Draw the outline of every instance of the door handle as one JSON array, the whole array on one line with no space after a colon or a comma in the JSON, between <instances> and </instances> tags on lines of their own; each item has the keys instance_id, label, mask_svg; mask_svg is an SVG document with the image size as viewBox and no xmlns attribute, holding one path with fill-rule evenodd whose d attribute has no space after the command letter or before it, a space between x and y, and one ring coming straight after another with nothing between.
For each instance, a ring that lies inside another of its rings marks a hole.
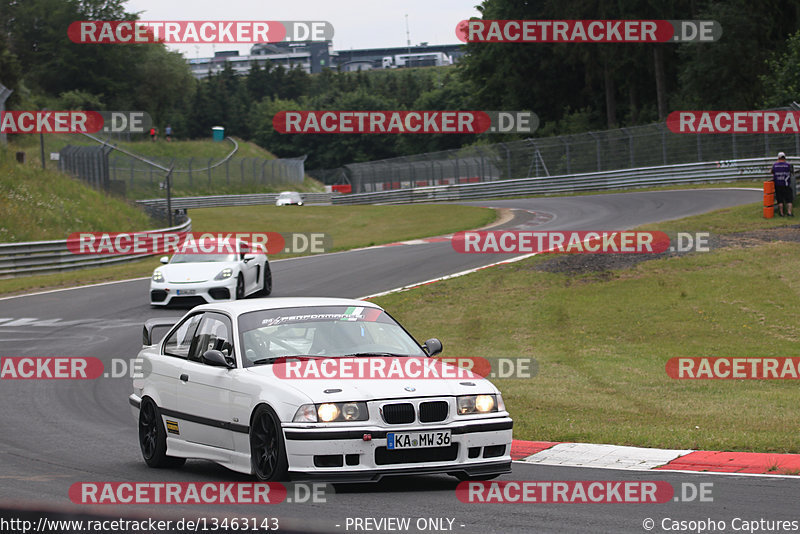
<instances>
[{"instance_id":1,"label":"door handle","mask_svg":"<svg viewBox=\"0 0 800 534\"><path fill-rule=\"evenodd\" d=\"M181 374L180 376L180 380L184 382L186 382L190 379L189 378L188 374Z\"/></svg>"}]
</instances>

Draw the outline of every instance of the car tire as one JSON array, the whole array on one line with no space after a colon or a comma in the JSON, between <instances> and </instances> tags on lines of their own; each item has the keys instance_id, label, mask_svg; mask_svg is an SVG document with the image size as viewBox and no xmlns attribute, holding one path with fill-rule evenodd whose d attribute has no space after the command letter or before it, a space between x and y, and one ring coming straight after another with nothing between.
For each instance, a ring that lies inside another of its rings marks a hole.
<instances>
[{"instance_id":1,"label":"car tire","mask_svg":"<svg viewBox=\"0 0 800 534\"><path fill-rule=\"evenodd\" d=\"M288 473L288 463L280 421L274 411L268 405L261 405L254 411L251 421L249 434L250 438L251 462L252 472L259 481L277 481L286 480Z\"/></svg>"},{"instance_id":2,"label":"car tire","mask_svg":"<svg viewBox=\"0 0 800 534\"><path fill-rule=\"evenodd\" d=\"M237 283L235 291L235 300L241 300L245 298L245 294L244 279L240 272L237 278Z\"/></svg>"},{"instance_id":3,"label":"car tire","mask_svg":"<svg viewBox=\"0 0 800 534\"><path fill-rule=\"evenodd\" d=\"M148 466L155 468L180 467L186 462L185 458L167 456L166 431L161 421L161 416L157 406L151 399L146 398L141 401L139 416L139 443L143 458Z\"/></svg>"},{"instance_id":4,"label":"car tire","mask_svg":"<svg viewBox=\"0 0 800 534\"><path fill-rule=\"evenodd\" d=\"M262 284L262 288L260 292L259 296L265 297L270 295L272 291L272 276L271 269L268 262L264 266L264 272Z\"/></svg>"}]
</instances>

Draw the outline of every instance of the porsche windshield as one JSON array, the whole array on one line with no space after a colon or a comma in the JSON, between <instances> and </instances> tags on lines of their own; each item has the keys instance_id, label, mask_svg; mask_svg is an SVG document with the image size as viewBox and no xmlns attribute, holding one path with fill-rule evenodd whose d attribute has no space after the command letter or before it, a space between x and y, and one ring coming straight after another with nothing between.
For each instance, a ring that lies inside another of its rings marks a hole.
<instances>
[{"instance_id":1,"label":"porsche windshield","mask_svg":"<svg viewBox=\"0 0 800 534\"><path fill-rule=\"evenodd\" d=\"M326 357L336 357L358 354L388 354L404 356L425 356L424 352L411 336L384 311L370 307L344 306L323 306L319 307L304 307L257 311L244 314L239 317L239 332L245 367L257 363L269 363L276 358L306 355Z\"/></svg>"},{"instance_id":2,"label":"porsche windshield","mask_svg":"<svg viewBox=\"0 0 800 534\"><path fill-rule=\"evenodd\" d=\"M210 262L229 262L236 261L236 254L177 254L172 257L170 264L187 263Z\"/></svg>"}]
</instances>

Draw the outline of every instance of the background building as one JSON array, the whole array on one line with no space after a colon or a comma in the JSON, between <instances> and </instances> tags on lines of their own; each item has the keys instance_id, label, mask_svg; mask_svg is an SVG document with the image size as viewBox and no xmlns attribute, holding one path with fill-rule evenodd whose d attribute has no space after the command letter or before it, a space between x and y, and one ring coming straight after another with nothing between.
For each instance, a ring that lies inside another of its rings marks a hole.
<instances>
[{"instance_id":1,"label":"background building","mask_svg":"<svg viewBox=\"0 0 800 534\"><path fill-rule=\"evenodd\" d=\"M293 42L287 41L278 43L257 43L250 49L250 55L239 55L238 51L224 51L216 52L213 58L198 58L186 60L196 78L205 78L210 73L216 73L224 69L225 63L229 63L235 72L245 74L249 71L251 62L255 61L263 65L268 60L273 66L282 65L285 69L300 68L312 74L321 72L325 67L346 72L407 66L423 66L457 63L464 54L464 46L460 44L446 45L429 45L425 43L415 46L344 50L334 51L331 41L313 41ZM401 55L400 64L408 54L412 54L412 60L398 66L397 61L385 62L384 58L395 58ZM442 53L446 58L445 62L433 59Z\"/></svg>"}]
</instances>

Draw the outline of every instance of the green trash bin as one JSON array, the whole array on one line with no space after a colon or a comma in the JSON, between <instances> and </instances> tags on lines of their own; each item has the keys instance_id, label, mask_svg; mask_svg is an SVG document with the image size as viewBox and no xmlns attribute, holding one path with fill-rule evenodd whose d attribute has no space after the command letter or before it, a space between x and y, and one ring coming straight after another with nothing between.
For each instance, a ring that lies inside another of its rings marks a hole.
<instances>
[{"instance_id":1,"label":"green trash bin","mask_svg":"<svg viewBox=\"0 0 800 534\"><path fill-rule=\"evenodd\" d=\"M225 136L225 131L224 127L220 126L214 126L216 127L212 127L212 133L213 141L217 142L222 141L224 140Z\"/></svg>"}]
</instances>

